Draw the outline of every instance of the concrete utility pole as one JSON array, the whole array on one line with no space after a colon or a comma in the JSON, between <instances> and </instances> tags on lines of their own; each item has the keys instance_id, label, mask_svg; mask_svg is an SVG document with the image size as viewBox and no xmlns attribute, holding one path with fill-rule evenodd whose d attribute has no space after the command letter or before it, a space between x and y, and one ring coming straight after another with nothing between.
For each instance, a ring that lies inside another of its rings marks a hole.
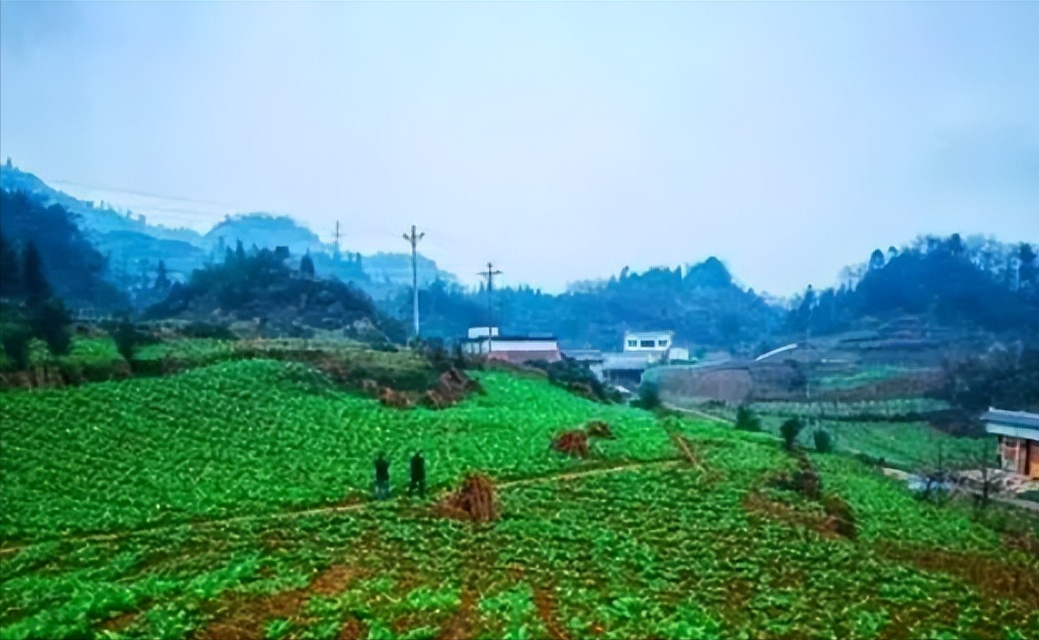
<instances>
[{"instance_id":1,"label":"concrete utility pole","mask_svg":"<svg viewBox=\"0 0 1039 640\"><path fill-rule=\"evenodd\" d=\"M493 276L502 274L503 272L499 270L495 270L492 263L488 262L486 271L479 272L479 275L487 278L488 314L487 320L488 336L488 348L487 352L489 357L492 350L492 337L493 329L492 302Z\"/></svg>"},{"instance_id":2,"label":"concrete utility pole","mask_svg":"<svg viewBox=\"0 0 1039 640\"><path fill-rule=\"evenodd\" d=\"M416 234L416 226L412 224L410 233L403 234L403 238L411 244L412 254L413 286L413 316L414 330L416 338L419 336L420 327L419 320L419 303L417 281L417 243L425 236L424 232Z\"/></svg>"},{"instance_id":3,"label":"concrete utility pole","mask_svg":"<svg viewBox=\"0 0 1039 640\"><path fill-rule=\"evenodd\" d=\"M340 250L340 223L337 219L335 227L334 240L335 243L334 260L338 263L341 257Z\"/></svg>"}]
</instances>

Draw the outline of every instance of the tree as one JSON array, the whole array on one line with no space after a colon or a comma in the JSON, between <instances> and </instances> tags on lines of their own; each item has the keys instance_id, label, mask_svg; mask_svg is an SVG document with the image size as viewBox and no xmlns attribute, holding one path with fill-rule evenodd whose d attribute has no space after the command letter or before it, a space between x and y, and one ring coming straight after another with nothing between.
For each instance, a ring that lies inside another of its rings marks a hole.
<instances>
[{"instance_id":1,"label":"tree","mask_svg":"<svg viewBox=\"0 0 1039 640\"><path fill-rule=\"evenodd\" d=\"M241 263L245 261L246 257L246 253L242 242L239 238L236 242L236 247L234 253L234 257L236 262Z\"/></svg>"},{"instance_id":2,"label":"tree","mask_svg":"<svg viewBox=\"0 0 1039 640\"><path fill-rule=\"evenodd\" d=\"M813 439L816 450L821 453L830 453L833 449L833 441L832 437L828 431L822 429L818 429L813 432Z\"/></svg>"},{"instance_id":3,"label":"tree","mask_svg":"<svg viewBox=\"0 0 1039 640\"><path fill-rule=\"evenodd\" d=\"M133 358L140 341L140 336L129 319L124 317L116 326L111 333L117 349L121 356L132 366Z\"/></svg>"},{"instance_id":4,"label":"tree","mask_svg":"<svg viewBox=\"0 0 1039 640\"><path fill-rule=\"evenodd\" d=\"M300 271L302 275L313 278L315 275L315 269L313 260L307 250L301 260L300 267Z\"/></svg>"},{"instance_id":5,"label":"tree","mask_svg":"<svg viewBox=\"0 0 1039 640\"><path fill-rule=\"evenodd\" d=\"M45 276L42 258L34 241L29 240L24 247L22 257L22 268L21 272L23 289L30 306L34 306L42 303L51 297L52 290Z\"/></svg>"},{"instance_id":6,"label":"tree","mask_svg":"<svg viewBox=\"0 0 1039 640\"><path fill-rule=\"evenodd\" d=\"M869 270L872 271L882 269L885 264L885 257L883 252L879 249L875 249L872 253L869 262Z\"/></svg>"},{"instance_id":7,"label":"tree","mask_svg":"<svg viewBox=\"0 0 1039 640\"><path fill-rule=\"evenodd\" d=\"M653 382L647 381L641 384L638 389L638 398L632 404L640 408L648 410L652 410L657 408L661 405L661 401L657 384Z\"/></svg>"},{"instance_id":8,"label":"tree","mask_svg":"<svg viewBox=\"0 0 1039 640\"><path fill-rule=\"evenodd\" d=\"M30 351L30 343L33 337L32 332L22 326L4 333L2 341L3 350L9 359L14 362L17 368L23 370L28 368Z\"/></svg>"},{"instance_id":9,"label":"tree","mask_svg":"<svg viewBox=\"0 0 1039 640\"><path fill-rule=\"evenodd\" d=\"M6 237L0 234L0 296L16 296L20 294L20 268L17 253L13 245L8 242Z\"/></svg>"},{"instance_id":10,"label":"tree","mask_svg":"<svg viewBox=\"0 0 1039 640\"><path fill-rule=\"evenodd\" d=\"M759 417L755 415L746 405L740 405L737 410L735 428L739 430L754 432L761 432L761 422Z\"/></svg>"},{"instance_id":11,"label":"tree","mask_svg":"<svg viewBox=\"0 0 1039 640\"><path fill-rule=\"evenodd\" d=\"M793 450L795 446L797 438L804 426L801 420L796 417L792 417L783 422L780 428L781 437L783 438L785 448L789 451Z\"/></svg>"},{"instance_id":12,"label":"tree","mask_svg":"<svg viewBox=\"0 0 1039 640\"><path fill-rule=\"evenodd\" d=\"M31 312L30 323L33 333L45 341L54 355L64 355L69 352L71 345L71 337L68 329L71 324L71 316L61 299L53 298L39 305Z\"/></svg>"},{"instance_id":13,"label":"tree","mask_svg":"<svg viewBox=\"0 0 1039 640\"><path fill-rule=\"evenodd\" d=\"M154 289L159 292L163 293L169 290L171 282L168 276L165 264L163 260L160 260L157 265L155 282L154 285Z\"/></svg>"}]
</instances>

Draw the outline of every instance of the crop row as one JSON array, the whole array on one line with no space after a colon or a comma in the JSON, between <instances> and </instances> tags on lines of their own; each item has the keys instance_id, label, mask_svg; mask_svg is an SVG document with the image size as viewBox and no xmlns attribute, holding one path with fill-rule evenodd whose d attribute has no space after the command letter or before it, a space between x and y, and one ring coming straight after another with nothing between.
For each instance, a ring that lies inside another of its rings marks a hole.
<instances>
[{"instance_id":1,"label":"crop row","mask_svg":"<svg viewBox=\"0 0 1039 640\"><path fill-rule=\"evenodd\" d=\"M368 495L373 479L373 459L380 450L389 453L394 489L406 487L407 460L416 450L424 450L431 488L454 485L467 469L480 468L506 478L567 468L579 463L548 452L550 436L594 418L608 420L619 439L598 444L598 456L609 459L650 459L672 455L668 438L648 413L588 402L542 382L489 371L481 377L490 392L443 411L386 409L372 400L332 389L321 375L303 365L257 360L222 363L176 376L94 384L69 389L6 393L0 411L4 447L0 451L0 479L4 487L0 529L4 536L48 535L59 532L119 529L153 523L331 503Z\"/></svg>"},{"instance_id":2,"label":"crop row","mask_svg":"<svg viewBox=\"0 0 1039 640\"><path fill-rule=\"evenodd\" d=\"M967 577L921 568L880 554L884 542L934 546L972 558L999 557L999 536L956 511L940 512L909 497L901 486L846 459L813 455L828 491L837 491L854 507L861 533L856 540L836 540L744 508L745 497L770 473L791 463L775 446L718 429L686 425L685 429L707 473L689 467L638 471L517 486L501 492L503 519L483 528L419 515L387 505L349 515L310 517L294 522L209 531L201 530L178 537L147 537L112 545L81 546L70 554L55 546L32 557L4 561L5 587L0 596L0 616L18 615L4 627L2 639L87 637L123 611L137 612L116 637L185 637L196 635L246 598L296 590L332 571L347 576L331 590L307 593L296 609L288 608L257 622L268 637L335 638L347 627L364 637L436 637L449 628L465 627L476 637L521 638L559 636L606 638L793 637L1036 637L1039 615L1019 594L992 599ZM795 510L808 508L794 496L783 496ZM32 572L33 563L49 566L46 572ZM1029 560L1014 556L998 567Z\"/></svg>"}]
</instances>

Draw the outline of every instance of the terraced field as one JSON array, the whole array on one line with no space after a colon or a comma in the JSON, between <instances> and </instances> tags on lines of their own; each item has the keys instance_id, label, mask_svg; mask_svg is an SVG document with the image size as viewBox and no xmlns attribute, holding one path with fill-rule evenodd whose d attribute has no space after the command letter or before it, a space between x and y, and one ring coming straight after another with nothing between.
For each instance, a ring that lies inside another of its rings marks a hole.
<instances>
[{"instance_id":1,"label":"terraced field","mask_svg":"<svg viewBox=\"0 0 1039 640\"><path fill-rule=\"evenodd\" d=\"M54 391L8 392L0 396L2 547L0 551L0 638L585 638L670 637L1039 638L1039 561L1023 547L1032 537L1003 535L954 506L942 509L918 502L900 485L844 456L809 456L822 480L824 500L810 499L773 481L798 464L767 434L742 434L716 424L658 418L644 411L593 404L538 381L493 371L480 375L487 392L445 411L396 411L333 388L311 369L268 360L225 363L168 378L104 383ZM428 501L401 497L382 503L368 501L372 454L384 447L392 457L396 488L401 489L406 457L416 446L425 449L434 495L455 485L467 470L484 470L497 481L502 517L480 525L438 517ZM598 441L592 459L575 461L547 451L550 435L593 419L609 421L618 439ZM834 530L825 502L842 500L854 514L852 530ZM689 455L673 446L677 435L684 436Z\"/></svg>"}]
</instances>

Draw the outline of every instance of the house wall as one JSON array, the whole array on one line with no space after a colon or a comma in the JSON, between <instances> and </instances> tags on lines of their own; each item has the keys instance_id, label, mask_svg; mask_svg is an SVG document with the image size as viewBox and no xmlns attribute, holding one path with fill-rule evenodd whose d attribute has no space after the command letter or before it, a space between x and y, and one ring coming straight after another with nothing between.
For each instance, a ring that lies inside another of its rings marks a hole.
<instances>
[{"instance_id":1,"label":"house wall","mask_svg":"<svg viewBox=\"0 0 1039 640\"><path fill-rule=\"evenodd\" d=\"M549 362L555 362L561 360L561 353L557 350L533 351L498 351L495 345L495 349L488 356L489 359L506 361L515 364L521 364L534 361L543 360Z\"/></svg>"},{"instance_id":2,"label":"house wall","mask_svg":"<svg viewBox=\"0 0 1039 640\"><path fill-rule=\"evenodd\" d=\"M558 343L554 340L492 340L491 348L493 353L526 352L551 353L555 354L553 361L559 358ZM468 343L463 347L467 353L478 354L486 354L488 350L487 341L482 342Z\"/></svg>"},{"instance_id":3,"label":"house wall","mask_svg":"<svg viewBox=\"0 0 1039 640\"><path fill-rule=\"evenodd\" d=\"M669 332L650 332L640 333L630 332L625 334L623 348L624 352L655 352L662 353L672 346L673 334ZM643 343L647 341L653 342L652 346ZM636 341L634 345L630 344L632 340Z\"/></svg>"},{"instance_id":4,"label":"house wall","mask_svg":"<svg viewBox=\"0 0 1039 640\"><path fill-rule=\"evenodd\" d=\"M1035 448L1036 443L1021 439L1007 436L1000 436L1000 453L1002 461L1001 469L1024 475L1030 474L1029 454L1031 449L1033 454L1032 461L1038 460L1035 455L1039 454L1039 448ZM1034 469L1039 472L1039 467Z\"/></svg>"},{"instance_id":5,"label":"house wall","mask_svg":"<svg viewBox=\"0 0 1039 640\"><path fill-rule=\"evenodd\" d=\"M1028 475L1033 478L1039 479L1039 442L1031 441L1029 443L1029 452L1028 456L1029 464Z\"/></svg>"}]
</instances>

